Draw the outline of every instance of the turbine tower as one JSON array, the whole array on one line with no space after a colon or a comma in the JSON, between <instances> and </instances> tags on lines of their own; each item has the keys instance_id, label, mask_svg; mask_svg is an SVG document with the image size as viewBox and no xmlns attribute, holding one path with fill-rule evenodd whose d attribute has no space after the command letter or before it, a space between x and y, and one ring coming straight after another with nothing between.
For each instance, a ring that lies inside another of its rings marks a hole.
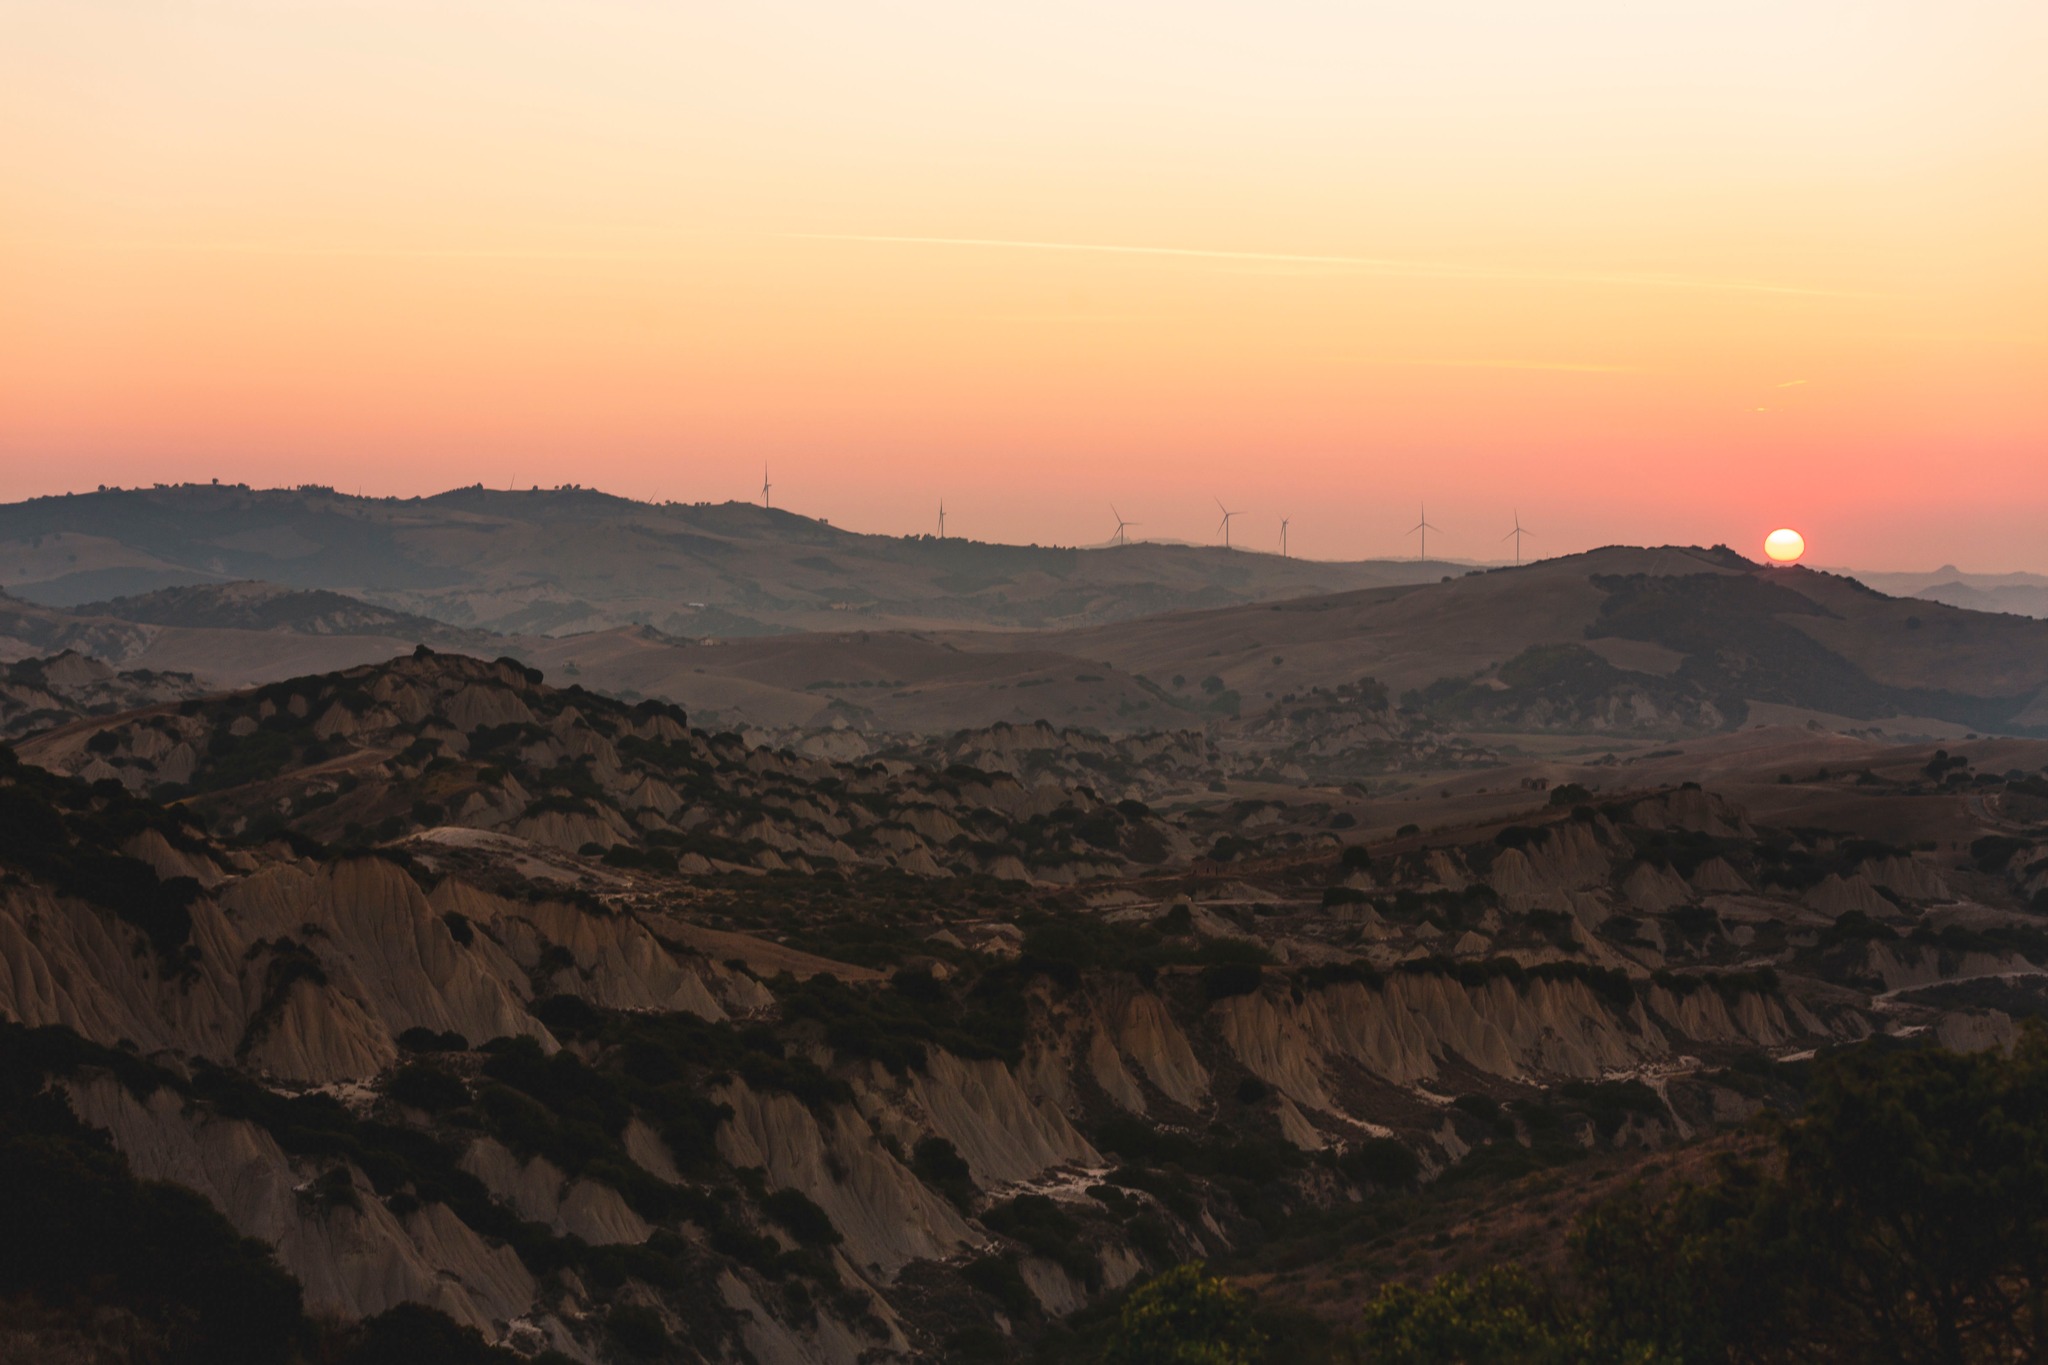
<instances>
[{"instance_id":1,"label":"turbine tower","mask_svg":"<svg viewBox=\"0 0 2048 1365\"><path fill-rule=\"evenodd\" d=\"M1288 558L1288 536L1289 518L1283 518L1280 525L1280 532L1281 554L1283 558Z\"/></svg>"},{"instance_id":2,"label":"turbine tower","mask_svg":"<svg viewBox=\"0 0 2048 1365\"><path fill-rule=\"evenodd\" d=\"M1112 504L1111 509L1116 521L1116 527L1112 537L1117 545L1128 545L1127 528L1142 524L1124 519Z\"/></svg>"},{"instance_id":3,"label":"turbine tower","mask_svg":"<svg viewBox=\"0 0 2048 1365\"><path fill-rule=\"evenodd\" d=\"M768 475L768 465L764 461L763 474L763 483L761 489L762 501L764 509L771 505L770 498L771 486Z\"/></svg>"},{"instance_id":4,"label":"turbine tower","mask_svg":"<svg viewBox=\"0 0 2048 1365\"><path fill-rule=\"evenodd\" d=\"M1511 538L1515 541L1516 563L1518 567L1522 562L1522 551L1521 540L1524 535L1534 534L1519 525L1518 509L1514 515L1514 529L1502 538L1503 542Z\"/></svg>"},{"instance_id":5,"label":"turbine tower","mask_svg":"<svg viewBox=\"0 0 2048 1365\"><path fill-rule=\"evenodd\" d=\"M938 507L938 539L942 541L945 537L945 524L946 514L943 499L940 499Z\"/></svg>"},{"instance_id":6,"label":"turbine tower","mask_svg":"<svg viewBox=\"0 0 2048 1365\"><path fill-rule=\"evenodd\" d=\"M1239 511L1234 511L1226 508L1219 498L1217 504L1222 513L1222 518L1219 525L1223 538L1223 545L1226 550L1231 549L1230 530L1231 520L1236 516L1243 514Z\"/></svg>"},{"instance_id":7,"label":"turbine tower","mask_svg":"<svg viewBox=\"0 0 2048 1365\"><path fill-rule=\"evenodd\" d=\"M1419 503L1419 520L1417 526L1411 529L1410 534L1420 534L1420 551L1418 559L1418 563L1427 563L1426 542L1427 532L1432 529L1441 530L1426 521L1426 507Z\"/></svg>"}]
</instances>

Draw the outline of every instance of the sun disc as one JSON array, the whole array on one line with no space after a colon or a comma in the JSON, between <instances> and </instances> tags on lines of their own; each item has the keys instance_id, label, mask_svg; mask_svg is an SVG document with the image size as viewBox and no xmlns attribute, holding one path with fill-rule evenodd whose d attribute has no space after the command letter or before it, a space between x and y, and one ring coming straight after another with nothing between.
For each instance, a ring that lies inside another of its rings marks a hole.
<instances>
[{"instance_id":1,"label":"sun disc","mask_svg":"<svg viewBox=\"0 0 2048 1365\"><path fill-rule=\"evenodd\" d=\"M1764 544L1766 556L1775 564L1788 565L1795 563L1803 554L1806 548L1803 536L1798 532L1789 528L1781 528L1769 533Z\"/></svg>"}]
</instances>

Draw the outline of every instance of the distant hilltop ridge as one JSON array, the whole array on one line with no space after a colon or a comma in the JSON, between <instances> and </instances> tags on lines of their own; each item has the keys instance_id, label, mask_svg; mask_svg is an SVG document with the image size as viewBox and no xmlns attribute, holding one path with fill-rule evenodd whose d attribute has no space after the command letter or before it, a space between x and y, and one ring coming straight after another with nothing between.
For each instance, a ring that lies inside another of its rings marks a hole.
<instances>
[{"instance_id":1,"label":"distant hilltop ridge","mask_svg":"<svg viewBox=\"0 0 2048 1365\"><path fill-rule=\"evenodd\" d=\"M1222 606L1358 588L1437 580L1466 566L1398 560L1328 563L1236 550L1151 543L1092 549L862 534L791 512L747 503L646 503L575 485L519 491L467 486L424 498L365 498L317 485L265 490L240 485L188 484L52 496L0 506L0 586L17 598L63 609L193 585L256 579L294 589L331 591L452 626L515 634L558 634L644 624L676 635L704 635L696 614L714 612L721 636L866 627L1029 629L1102 623L1176 609Z\"/></svg>"},{"instance_id":2,"label":"distant hilltop ridge","mask_svg":"<svg viewBox=\"0 0 2048 1365\"><path fill-rule=\"evenodd\" d=\"M1793 723L1852 733L1947 739L1973 733L2048 734L2048 622L1887 595L1841 574L1760 566L1728 548L1614 546L1530 564L1391 584L1112 617L1106 606L1078 614L1084 623L1026 630L955 615L946 628L894 625L868 611L833 611L826 629L775 627L713 602L672 603L666 622L503 634L445 623L332 591L247 582L180 586L59 611L0 595L0 660L78 651L124 669L193 674L212 688L252 685L384 659L427 643L480 656L505 655L613 697L673 701L725 728L837 732L849 754L905 737L1038 722L1110 736L1200 728L1250 767L1306 773L1397 770L1454 736L1485 750L1502 733L1692 736L1760 723ZM984 618L1012 592L1112 592L1076 572L1049 583L1023 569L981 599ZM817 558L879 570L876 559L829 547ZM930 587L898 563L899 579Z\"/></svg>"}]
</instances>

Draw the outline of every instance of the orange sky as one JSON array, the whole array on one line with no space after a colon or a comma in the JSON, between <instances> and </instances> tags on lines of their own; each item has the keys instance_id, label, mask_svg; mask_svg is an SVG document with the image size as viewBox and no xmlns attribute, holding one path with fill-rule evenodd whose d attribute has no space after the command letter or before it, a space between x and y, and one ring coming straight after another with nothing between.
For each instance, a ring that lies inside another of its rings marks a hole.
<instances>
[{"instance_id":1,"label":"orange sky","mask_svg":"<svg viewBox=\"0 0 2048 1365\"><path fill-rule=\"evenodd\" d=\"M1241 543L1272 543L1286 515L1296 551L1326 557L1398 553L1425 497L1443 554L1492 558L1516 508L1544 554L1615 541L1728 541L1752 553L1774 524L1801 527L1819 564L2048 570L2048 19L2028 3L1340 3L1022 4L435 0L17 0L0 6L0 499L112 483L215 477L411 494L463 483L586 483L644 497L748 497L769 460L781 503L865 530L926 530L943 495L955 534L1068 543L1104 539L1112 501L1148 535L1209 538L1217 496L1242 509Z\"/></svg>"}]
</instances>

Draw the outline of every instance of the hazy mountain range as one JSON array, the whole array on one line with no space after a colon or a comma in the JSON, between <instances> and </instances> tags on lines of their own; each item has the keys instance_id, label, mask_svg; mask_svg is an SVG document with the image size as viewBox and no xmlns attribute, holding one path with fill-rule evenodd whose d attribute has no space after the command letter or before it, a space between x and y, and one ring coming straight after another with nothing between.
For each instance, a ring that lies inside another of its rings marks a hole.
<instances>
[{"instance_id":1,"label":"hazy mountain range","mask_svg":"<svg viewBox=\"0 0 2048 1365\"><path fill-rule=\"evenodd\" d=\"M1034 628L1115 620L1153 612L1435 579L1453 566L1402 561L1328 563L1158 543L1089 550L858 534L788 512L746 504L646 504L580 488L516 492L470 487L416 500L364 499L320 489L273 490L189 485L44 498L0 507L0 589L40 604L68 607L175 586L258 580L298 589L326 589L454 625L506 633L557 634L639 623L680 635L733 637L846 626Z\"/></svg>"},{"instance_id":2,"label":"hazy mountain range","mask_svg":"<svg viewBox=\"0 0 2048 1365\"><path fill-rule=\"evenodd\" d=\"M1887 724L1893 733L2033 732L2048 724L2048 623L1882 593L1844 575L1763 568L1724 549L1615 547L1506 569L1411 563L1325 564L1216 549L1137 545L1087 551L864 536L749 505L656 508L577 489L515 494L473 489L408 502L351 500L322 490L265 492L197 487L54 498L0 508L1 652L21 658L73 649L124 667L186 673L229 687L382 659L421 643L488 656L504 654L600 692L673 701L715 724L911 736L1037 720L1114 735L1195 726L1275 729L1262 718L1368 682L1440 725L1475 731L1699 733L1793 711L1841 728ZM267 574L269 580L187 582L103 599L85 591L201 574Z\"/></svg>"},{"instance_id":3,"label":"hazy mountain range","mask_svg":"<svg viewBox=\"0 0 2048 1365\"><path fill-rule=\"evenodd\" d=\"M1966 574L1949 565L1928 573L1904 573L1852 571L1853 576L1875 588L1894 595L1911 596L1976 610L2048 618L2048 576L2030 573L1992 574Z\"/></svg>"}]
</instances>

